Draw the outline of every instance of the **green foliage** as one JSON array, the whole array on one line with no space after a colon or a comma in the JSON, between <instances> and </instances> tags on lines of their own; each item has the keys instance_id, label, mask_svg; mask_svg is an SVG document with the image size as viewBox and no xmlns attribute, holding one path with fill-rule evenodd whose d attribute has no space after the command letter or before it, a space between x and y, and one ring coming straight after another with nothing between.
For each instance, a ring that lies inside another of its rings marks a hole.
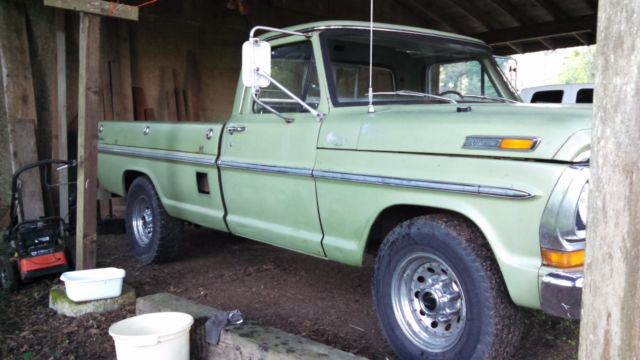
<instances>
[{"instance_id":1,"label":"green foliage","mask_svg":"<svg viewBox=\"0 0 640 360\"><path fill-rule=\"evenodd\" d=\"M568 83L589 83L594 81L595 69L595 46L576 49L565 54L563 63L564 68L558 75L559 83L567 84Z\"/></svg>"}]
</instances>

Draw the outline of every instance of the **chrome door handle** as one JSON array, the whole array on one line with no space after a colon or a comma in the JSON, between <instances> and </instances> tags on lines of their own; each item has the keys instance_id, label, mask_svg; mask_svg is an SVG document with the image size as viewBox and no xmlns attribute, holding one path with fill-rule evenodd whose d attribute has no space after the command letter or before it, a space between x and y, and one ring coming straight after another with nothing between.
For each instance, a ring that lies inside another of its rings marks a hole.
<instances>
[{"instance_id":1,"label":"chrome door handle","mask_svg":"<svg viewBox=\"0 0 640 360\"><path fill-rule=\"evenodd\" d=\"M245 126L237 125L229 125L227 128L227 132L230 134L232 134L236 132L243 132L247 129L246 128Z\"/></svg>"}]
</instances>

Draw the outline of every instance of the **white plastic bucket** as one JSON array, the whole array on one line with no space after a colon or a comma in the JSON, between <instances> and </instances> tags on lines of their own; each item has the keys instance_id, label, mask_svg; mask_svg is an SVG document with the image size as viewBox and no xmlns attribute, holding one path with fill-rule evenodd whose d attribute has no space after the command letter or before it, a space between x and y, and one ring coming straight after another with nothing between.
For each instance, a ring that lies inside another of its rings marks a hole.
<instances>
[{"instance_id":1,"label":"white plastic bucket","mask_svg":"<svg viewBox=\"0 0 640 360\"><path fill-rule=\"evenodd\" d=\"M144 359L163 360L189 360L189 332L194 320L191 315L178 312L161 312L140 315L117 322L109 328L109 334L114 338L117 360L140 360Z\"/></svg>"}]
</instances>

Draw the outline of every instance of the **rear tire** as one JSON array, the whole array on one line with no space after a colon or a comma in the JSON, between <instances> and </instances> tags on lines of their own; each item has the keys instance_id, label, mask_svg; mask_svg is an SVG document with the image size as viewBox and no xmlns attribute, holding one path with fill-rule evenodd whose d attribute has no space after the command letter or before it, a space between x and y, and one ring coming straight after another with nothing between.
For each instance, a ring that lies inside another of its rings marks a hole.
<instances>
[{"instance_id":1,"label":"rear tire","mask_svg":"<svg viewBox=\"0 0 640 360\"><path fill-rule=\"evenodd\" d=\"M0 256L0 285L4 291L15 291L18 286L18 280L17 269L15 263L5 256Z\"/></svg>"},{"instance_id":2,"label":"rear tire","mask_svg":"<svg viewBox=\"0 0 640 360\"><path fill-rule=\"evenodd\" d=\"M400 224L390 232L382 244L376 260L373 292L378 317L384 334L395 352L400 359L509 359L519 341L523 323L520 312L510 300L499 269L483 236L475 226L463 218L449 215L430 215L412 219Z\"/></svg>"},{"instance_id":3,"label":"rear tire","mask_svg":"<svg viewBox=\"0 0 640 360\"><path fill-rule=\"evenodd\" d=\"M167 214L150 180L145 177L139 177L134 180L127 193L126 222L127 233L134 256L145 264L168 262L176 258L180 247L180 230L182 226L181 222Z\"/></svg>"}]
</instances>

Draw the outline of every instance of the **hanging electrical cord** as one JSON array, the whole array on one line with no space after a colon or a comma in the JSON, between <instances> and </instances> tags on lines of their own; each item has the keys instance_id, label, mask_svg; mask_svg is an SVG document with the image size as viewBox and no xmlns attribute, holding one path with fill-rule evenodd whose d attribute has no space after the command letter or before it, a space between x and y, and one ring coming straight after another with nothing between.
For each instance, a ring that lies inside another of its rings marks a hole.
<instances>
[{"instance_id":1,"label":"hanging electrical cord","mask_svg":"<svg viewBox=\"0 0 640 360\"><path fill-rule=\"evenodd\" d=\"M160 0L151 0L147 1L141 4L135 6L139 8L150 5L159 1Z\"/></svg>"},{"instance_id":2,"label":"hanging electrical cord","mask_svg":"<svg viewBox=\"0 0 640 360\"><path fill-rule=\"evenodd\" d=\"M369 69L369 86L368 97L369 101L368 110L369 113L374 113L375 109L373 105L373 99L372 76L372 68L373 46L373 10L374 0L370 0L370 34Z\"/></svg>"}]
</instances>

